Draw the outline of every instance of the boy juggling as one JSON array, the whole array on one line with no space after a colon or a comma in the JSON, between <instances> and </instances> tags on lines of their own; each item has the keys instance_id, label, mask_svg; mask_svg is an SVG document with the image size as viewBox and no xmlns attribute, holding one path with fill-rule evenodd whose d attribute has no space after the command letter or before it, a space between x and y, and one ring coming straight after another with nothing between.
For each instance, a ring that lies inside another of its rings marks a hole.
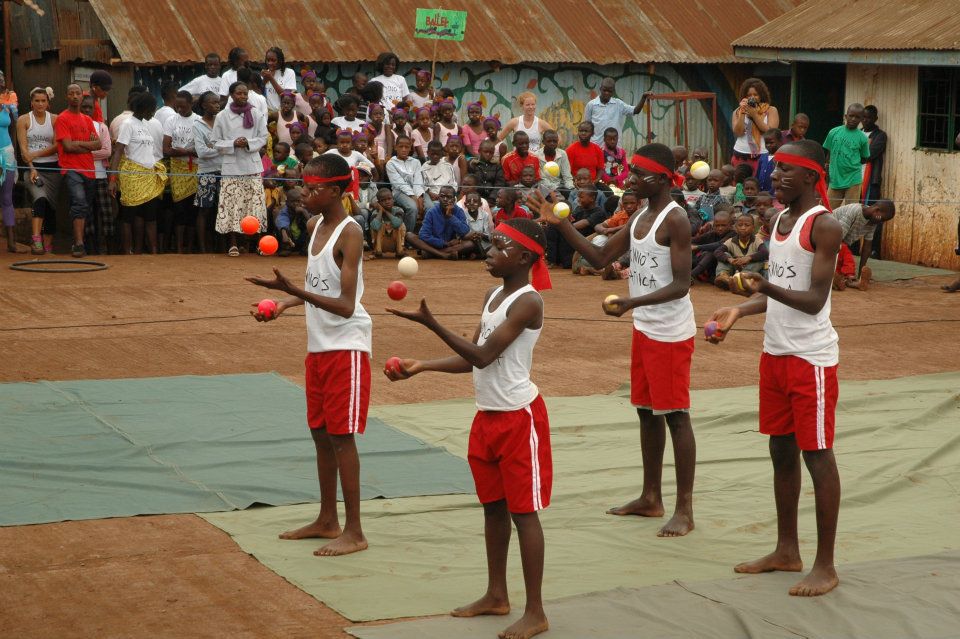
<instances>
[{"instance_id":1,"label":"boy juggling","mask_svg":"<svg viewBox=\"0 0 960 639\"><path fill-rule=\"evenodd\" d=\"M661 481L666 425L670 428L676 465L677 501L674 515L657 533L663 537L683 536L693 530L692 496L695 470L696 446L690 419L689 379L696 327L689 292L691 265L691 244L690 223L683 208L672 199L671 190L681 179L674 171L674 156L668 147L655 143L642 146L631 159L634 188L639 198L648 198L648 205L638 211L627 224L601 247L594 246L566 219L560 220L539 192L533 194L542 218L559 230L568 243L596 268L602 269L630 250L629 297L605 301L603 308L608 315L619 316L632 309L634 323L631 370L631 402L637 409L641 425L641 443L644 479L641 497L607 512L616 515L663 516Z\"/></svg>"},{"instance_id":2,"label":"boy juggling","mask_svg":"<svg viewBox=\"0 0 960 639\"><path fill-rule=\"evenodd\" d=\"M291 307L304 305L308 342L306 365L307 422L316 448L321 503L318 518L307 526L280 534L281 539L327 538L333 540L314 552L318 556L342 555L364 550L369 546L361 528L360 513L359 460L354 436L364 433L370 394L370 358L372 338L372 321L360 302L363 294L362 265L364 234L359 225L343 208L342 196L350 187L352 175L348 162L338 154L323 154L311 160L303 171L302 203L313 215L307 223L307 265L304 288L300 288L274 267L274 280L257 276L245 278L256 285L286 293L292 297L276 302L276 311L266 314L258 310L250 312L259 321L271 321ZM341 531L337 511L337 480L339 474L347 520Z\"/></svg>"},{"instance_id":3,"label":"boy juggling","mask_svg":"<svg viewBox=\"0 0 960 639\"><path fill-rule=\"evenodd\" d=\"M504 281L486 294L481 320L472 341L441 325L422 300L418 310L410 312L386 309L396 315L420 323L435 333L456 353L449 358L427 361L412 360L389 361L384 373L394 382L423 372L472 373L478 411L471 427L468 456L478 496L484 508L488 574L488 590L479 600L451 612L452 616L505 615L510 611L506 581L506 568L512 521L517 526L526 593L526 605L523 617L498 635L503 639L526 639L549 629L541 598L544 552L544 538L537 511L549 506L552 484L552 458L547 410L536 386L530 380L533 351L543 326L543 303L538 291L551 287L544 257L546 241L542 226L530 219L513 218L496 226L485 262L490 274Z\"/></svg>"},{"instance_id":4,"label":"boy juggling","mask_svg":"<svg viewBox=\"0 0 960 639\"><path fill-rule=\"evenodd\" d=\"M839 358L838 337L830 321L832 280L842 236L840 224L817 199L827 202L823 148L809 139L785 144L776 154L772 179L777 199L788 207L773 222L770 239L768 280L750 271L741 273L741 281L752 297L741 305L716 310L711 319L718 323L718 331L708 340L719 344L739 318L765 312L764 341L760 364L759 410L760 432L769 436L769 448L774 470L774 487L778 526L776 550L762 558L735 566L735 572L802 571L797 529L798 505L801 487L801 455L814 484L818 539L817 552L812 571L788 591L794 596L815 596L827 593L840 583L834 566L834 546L840 499L840 478L832 449L838 388L837 367Z\"/></svg>"}]
</instances>

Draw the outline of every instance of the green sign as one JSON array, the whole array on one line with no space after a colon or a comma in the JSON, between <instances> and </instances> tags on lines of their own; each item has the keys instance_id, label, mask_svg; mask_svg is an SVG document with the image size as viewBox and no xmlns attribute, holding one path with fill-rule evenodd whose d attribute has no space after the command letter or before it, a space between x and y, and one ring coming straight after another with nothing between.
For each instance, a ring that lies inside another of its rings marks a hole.
<instances>
[{"instance_id":1,"label":"green sign","mask_svg":"<svg viewBox=\"0 0 960 639\"><path fill-rule=\"evenodd\" d=\"M440 10L417 8L414 38L419 38L460 41L464 39L467 11Z\"/></svg>"}]
</instances>

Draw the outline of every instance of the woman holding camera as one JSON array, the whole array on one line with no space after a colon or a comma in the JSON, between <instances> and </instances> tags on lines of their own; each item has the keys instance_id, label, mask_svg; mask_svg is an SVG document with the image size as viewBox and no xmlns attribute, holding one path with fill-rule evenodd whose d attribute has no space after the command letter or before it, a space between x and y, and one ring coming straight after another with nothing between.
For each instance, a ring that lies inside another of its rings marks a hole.
<instances>
[{"instance_id":1,"label":"woman holding camera","mask_svg":"<svg viewBox=\"0 0 960 639\"><path fill-rule=\"evenodd\" d=\"M743 163L750 164L755 175L760 155L767 153L762 137L767 128L779 128L779 115L777 109L770 104L770 95L769 90L763 81L757 78L748 78L740 87L740 103L732 117L732 128L736 138L731 163L735 165Z\"/></svg>"}]
</instances>

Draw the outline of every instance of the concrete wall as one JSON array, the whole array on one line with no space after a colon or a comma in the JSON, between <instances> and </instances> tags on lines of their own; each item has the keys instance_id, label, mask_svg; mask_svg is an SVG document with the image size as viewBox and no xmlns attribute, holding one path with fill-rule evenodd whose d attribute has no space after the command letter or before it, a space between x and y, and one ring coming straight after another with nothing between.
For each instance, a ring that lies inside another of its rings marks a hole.
<instances>
[{"instance_id":1,"label":"concrete wall","mask_svg":"<svg viewBox=\"0 0 960 639\"><path fill-rule=\"evenodd\" d=\"M896 202L897 216L883 228L883 253L894 260L944 268L960 269L960 257L955 256L957 217L960 210L960 154L917 148L918 67L895 65L847 65L846 103L857 102L876 105L879 111L879 125L888 135L889 141L885 161L882 195Z\"/></svg>"}]
</instances>

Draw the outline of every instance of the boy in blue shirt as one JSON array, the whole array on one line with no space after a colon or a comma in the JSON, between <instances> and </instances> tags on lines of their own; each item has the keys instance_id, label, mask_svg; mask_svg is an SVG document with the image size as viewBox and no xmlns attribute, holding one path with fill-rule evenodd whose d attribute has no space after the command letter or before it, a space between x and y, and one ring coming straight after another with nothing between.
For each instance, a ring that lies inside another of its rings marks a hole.
<instances>
[{"instance_id":1,"label":"boy in blue shirt","mask_svg":"<svg viewBox=\"0 0 960 639\"><path fill-rule=\"evenodd\" d=\"M424 258L435 257L446 259L456 259L462 255L468 254L475 249L474 242L462 239L472 232L467 222L465 213L456 203L456 195L452 186L445 185L440 188L437 203L426 212L419 234L407 232L406 242L419 250Z\"/></svg>"}]
</instances>

